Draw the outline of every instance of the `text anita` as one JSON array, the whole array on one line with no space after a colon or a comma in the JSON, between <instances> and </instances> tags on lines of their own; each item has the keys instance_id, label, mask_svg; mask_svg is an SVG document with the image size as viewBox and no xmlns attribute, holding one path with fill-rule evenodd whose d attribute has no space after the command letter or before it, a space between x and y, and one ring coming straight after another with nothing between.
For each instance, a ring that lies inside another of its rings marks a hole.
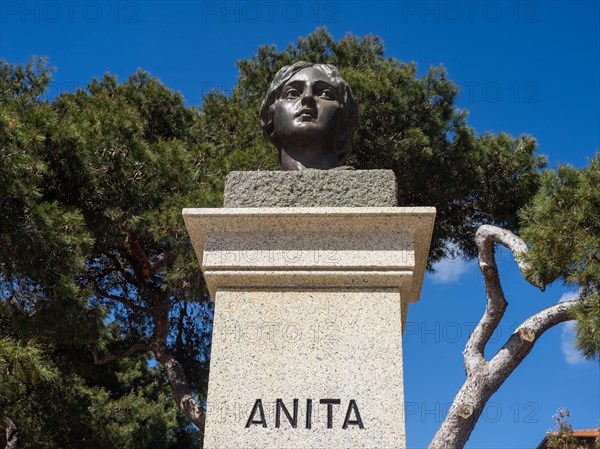
<instances>
[{"instance_id":1,"label":"text anita","mask_svg":"<svg viewBox=\"0 0 600 449\"><path fill-rule=\"evenodd\" d=\"M299 399L293 399L292 412L287 408L282 399L276 399L275 406L275 419L274 428L281 428L281 417L284 416L290 424L292 428L298 428L298 411ZM350 400L348 404L344 420L341 428L346 430L350 426L355 426L360 429L364 429L363 423L356 400ZM268 428L262 401L261 399L257 399L251 411L245 427L260 426L264 428ZM319 403L327 406L327 429L333 429L333 407L341 405L341 399L320 399ZM306 399L306 415L304 424L306 429L311 429L313 424L313 415L312 411L313 407L313 399Z\"/></svg>"}]
</instances>

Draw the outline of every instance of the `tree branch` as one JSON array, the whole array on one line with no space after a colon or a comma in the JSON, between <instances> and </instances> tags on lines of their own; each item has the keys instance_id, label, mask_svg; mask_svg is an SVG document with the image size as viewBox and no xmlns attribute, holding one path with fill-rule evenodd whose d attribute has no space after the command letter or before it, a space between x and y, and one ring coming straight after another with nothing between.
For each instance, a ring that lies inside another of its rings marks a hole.
<instances>
[{"instance_id":1,"label":"tree branch","mask_svg":"<svg viewBox=\"0 0 600 449\"><path fill-rule=\"evenodd\" d=\"M484 350L486 345L499 324L506 310L507 304L501 285L495 257L495 244L499 243L511 250L523 276L533 285L541 288L537 281L528 277L529 267L523 257L528 249L524 241L510 231L492 225L483 225L477 230L475 241L479 254L478 259L480 269L484 278L487 300L487 306L482 318L471 335L463 353L466 373L471 375L487 363L484 356Z\"/></svg>"},{"instance_id":2,"label":"tree branch","mask_svg":"<svg viewBox=\"0 0 600 449\"><path fill-rule=\"evenodd\" d=\"M515 331L490 362L490 370L498 373L506 379L532 349L534 344L545 331L562 322L572 320L571 311L582 299L567 301L555 304L539 312L525 320Z\"/></svg>"},{"instance_id":3,"label":"tree branch","mask_svg":"<svg viewBox=\"0 0 600 449\"><path fill-rule=\"evenodd\" d=\"M111 355L100 359L97 357L97 353L96 348L92 350L94 360L94 364L99 365L105 364L110 362L123 359L139 352L149 351L150 349L148 343L136 343L131 346L128 350L118 355Z\"/></svg>"},{"instance_id":4,"label":"tree branch","mask_svg":"<svg viewBox=\"0 0 600 449\"><path fill-rule=\"evenodd\" d=\"M132 284L137 284L137 280L125 269L121 263L118 258L109 252L104 252L104 253L113 263L121 274L122 274L126 281Z\"/></svg>"},{"instance_id":5,"label":"tree branch","mask_svg":"<svg viewBox=\"0 0 600 449\"><path fill-rule=\"evenodd\" d=\"M500 282L495 256L494 243L509 240L506 235L509 231L491 226L481 226L476 233L475 241L479 255L479 266L484 278L487 301L485 312L469 339L463 353L464 357L464 365L468 376L472 375L487 363L484 356L485 346L499 323L505 312L507 304ZM516 246L520 248L519 241Z\"/></svg>"},{"instance_id":6,"label":"tree branch","mask_svg":"<svg viewBox=\"0 0 600 449\"><path fill-rule=\"evenodd\" d=\"M94 289L96 293L108 299L114 300L120 303L126 307L138 312L149 314L151 314L153 310L150 308L138 305L120 296L112 294L106 291L98 285L97 281L94 278Z\"/></svg>"},{"instance_id":7,"label":"tree branch","mask_svg":"<svg viewBox=\"0 0 600 449\"><path fill-rule=\"evenodd\" d=\"M158 256L151 264L151 274L154 275L164 266L170 265L174 261L174 256L170 251L165 251Z\"/></svg>"},{"instance_id":8,"label":"tree branch","mask_svg":"<svg viewBox=\"0 0 600 449\"><path fill-rule=\"evenodd\" d=\"M139 266L143 278L149 278L152 274L152 266L148 259L148 258L143 247L143 243L139 240L133 232L129 231L127 235L127 242L130 248L132 258L136 261Z\"/></svg>"},{"instance_id":9,"label":"tree branch","mask_svg":"<svg viewBox=\"0 0 600 449\"><path fill-rule=\"evenodd\" d=\"M517 263L524 278L532 285L544 291L544 286L539 279L530 273L531 268L524 258L525 253L529 250L526 244L520 237L505 229L490 225L483 225L478 228L475 239L476 244L481 255L482 249L486 254L487 257L490 252L493 260L493 247L494 243L500 243L511 251L514 258ZM492 262L495 266L495 261Z\"/></svg>"}]
</instances>

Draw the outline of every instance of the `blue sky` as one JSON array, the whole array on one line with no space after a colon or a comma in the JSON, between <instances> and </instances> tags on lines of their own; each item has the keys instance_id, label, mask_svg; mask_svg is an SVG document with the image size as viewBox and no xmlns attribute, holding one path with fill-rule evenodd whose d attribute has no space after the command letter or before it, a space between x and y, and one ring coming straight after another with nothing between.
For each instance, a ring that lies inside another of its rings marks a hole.
<instances>
[{"instance_id":1,"label":"blue sky","mask_svg":"<svg viewBox=\"0 0 600 449\"><path fill-rule=\"evenodd\" d=\"M81 1L29 2L2 0L0 4L0 56L11 62L24 63L33 55L47 55L57 69L50 95L80 87L109 71L123 79L140 67L160 78L166 85L182 93L190 105L200 105L203 94L213 88L229 91L237 80L236 60L252 56L260 44L275 44L280 48L323 25L338 39L350 32L359 36L373 34L383 38L387 57L416 62L422 74L428 67L443 64L462 90L458 105L470 111L469 122L479 133L505 131L516 136L523 133L534 135L552 167L561 162L583 167L600 147L600 10L598 1L383 1L379 2L297 1ZM420 303L410 306L405 342L405 370L408 448L424 448L443 419L444 411L464 380L461 354L470 330L484 311L483 281L475 263L444 261L435 276L427 275ZM558 407L569 407L575 428L597 427L600 416L600 375L597 363L583 361L573 352L568 327L563 324L544 335L531 354L492 399L466 447L473 448L534 448L551 425L551 417ZM519 322L542 308L558 301L572 290L556 284L542 294L523 281L508 252L502 252L498 258L505 290L510 306L489 353L498 348Z\"/></svg>"}]
</instances>

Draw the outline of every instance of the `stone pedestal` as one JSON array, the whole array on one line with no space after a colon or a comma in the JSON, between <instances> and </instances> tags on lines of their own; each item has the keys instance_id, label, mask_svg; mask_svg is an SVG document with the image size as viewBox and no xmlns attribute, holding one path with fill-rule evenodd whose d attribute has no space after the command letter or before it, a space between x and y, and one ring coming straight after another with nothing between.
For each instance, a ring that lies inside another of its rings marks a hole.
<instances>
[{"instance_id":1,"label":"stone pedestal","mask_svg":"<svg viewBox=\"0 0 600 449\"><path fill-rule=\"evenodd\" d=\"M232 172L227 176L224 193L224 207L382 207L397 206L397 189L395 176L393 170L322 170L307 169L296 171L276 171Z\"/></svg>"},{"instance_id":2,"label":"stone pedestal","mask_svg":"<svg viewBox=\"0 0 600 449\"><path fill-rule=\"evenodd\" d=\"M245 448L405 448L404 402L402 362L402 324L406 319L408 303L418 300L424 274L435 214L434 208L366 207L229 207L222 209L185 209L183 214L215 306L215 312L205 440L206 449Z\"/></svg>"}]
</instances>

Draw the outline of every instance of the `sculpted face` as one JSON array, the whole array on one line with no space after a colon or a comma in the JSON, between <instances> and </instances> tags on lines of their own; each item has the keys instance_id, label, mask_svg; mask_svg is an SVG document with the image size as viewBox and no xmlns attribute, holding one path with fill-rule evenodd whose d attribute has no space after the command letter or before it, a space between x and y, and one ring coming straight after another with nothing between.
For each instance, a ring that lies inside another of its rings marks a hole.
<instances>
[{"instance_id":1,"label":"sculpted face","mask_svg":"<svg viewBox=\"0 0 600 449\"><path fill-rule=\"evenodd\" d=\"M357 123L358 109L350 86L341 76L337 68L328 64L315 64L304 61L299 61L291 65L283 66L275 75L260 108L259 116L264 137L277 148L281 165L284 170L321 169L348 168L342 165L352 146L352 138Z\"/></svg>"},{"instance_id":2,"label":"sculpted face","mask_svg":"<svg viewBox=\"0 0 600 449\"><path fill-rule=\"evenodd\" d=\"M287 143L293 142L294 147L301 143L308 147L319 143L332 149L335 143L341 119L341 106L337 88L326 74L312 67L308 67L299 71L282 88L280 96L275 102L273 114L274 131L278 141L285 147Z\"/></svg>"}]
</instances>

